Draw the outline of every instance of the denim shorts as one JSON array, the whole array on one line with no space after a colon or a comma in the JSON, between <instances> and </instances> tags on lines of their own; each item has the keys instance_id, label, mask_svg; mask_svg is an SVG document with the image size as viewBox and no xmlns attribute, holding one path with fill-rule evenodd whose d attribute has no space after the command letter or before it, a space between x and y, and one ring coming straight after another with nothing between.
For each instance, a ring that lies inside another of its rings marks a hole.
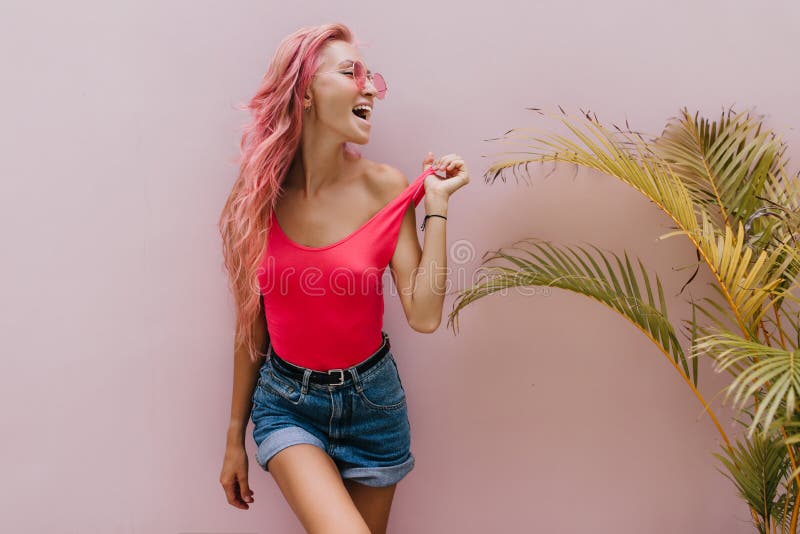
<instances>
[{"instance_id":1,"label":"denim shorts","mask_svg":"<svg viewBox=\"0 0 800 534\"><path fill-rule=\"evenodd\" d=\"M405 393L393 355L389 349L380 360L362 373L351 367L352 374L345 371L343 383L330 385L309 382L309 372L304 372L302 380L285 373L269 356L261 366L257 385L252 396L253 406L251 417L254 424L253 437L257 446L256 461L267 472L270 459L279 451L294 444L307 443L321 448L332 458L344 479L351 479L367 486L380 487L395 484L413 469L415 459L410 450L410 424L408 418Z\"/></svg>"}]
</instances>

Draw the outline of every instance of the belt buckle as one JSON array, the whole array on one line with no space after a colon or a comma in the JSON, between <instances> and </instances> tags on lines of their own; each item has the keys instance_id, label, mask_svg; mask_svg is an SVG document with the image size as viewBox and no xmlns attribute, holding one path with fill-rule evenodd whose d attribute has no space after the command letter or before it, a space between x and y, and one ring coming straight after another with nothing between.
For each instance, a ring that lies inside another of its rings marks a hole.
<instances>
[{"instance_id":1,"label":"belt buckle","mask_svg":"<svg viewBox=\"0 0 800 534\"><path fill-rule=\"evenodd\" d=\"M331 385L342 385L344 382L344 369L334 369L327 371L329 375L330 374L336 372L337 372L341 373L340 380L338 383L330 384Z\"/></svg>"}]
</instances>

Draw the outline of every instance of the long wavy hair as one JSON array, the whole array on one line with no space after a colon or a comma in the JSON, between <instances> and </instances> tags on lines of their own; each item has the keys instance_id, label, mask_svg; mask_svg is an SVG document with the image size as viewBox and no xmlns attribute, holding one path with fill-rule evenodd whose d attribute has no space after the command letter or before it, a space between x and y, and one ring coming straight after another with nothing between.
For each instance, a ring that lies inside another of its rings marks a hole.
<instances>
[{"instance_id":1,"label":"long wavy hair","mask_svg":"<svg viewBox=\"0 0 800 534\"><path fill-rule=\"evenodd\" d=\"M261 289L258 279L267 245L267 238L272 211L282 190L281 184L292 163L301 141L303 114L303 97L321 63L321 52L330 41L341 40L357 46L361 45L349 28L340 22L301 28L284 38L279 45L256 93L247 104L237 108L251 113L251 120L244 126L240 144L239 173L221 213L218 225L223 245L224 266L228 274L229 288L234 296L236 312L235 350L246 345L251 360L255 362L265 354L255 345L252 326L258 314L263 313L261 303ZM360 152L353 146L346 142L345 150L360 158Z\"/></svg>"}]
</instances>

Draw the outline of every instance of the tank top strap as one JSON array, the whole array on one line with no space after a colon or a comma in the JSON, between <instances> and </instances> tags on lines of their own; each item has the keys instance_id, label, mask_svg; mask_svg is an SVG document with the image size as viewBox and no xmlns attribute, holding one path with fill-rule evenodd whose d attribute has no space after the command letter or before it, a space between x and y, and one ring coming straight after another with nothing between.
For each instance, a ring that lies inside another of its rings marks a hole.
<instances>
[{"instance_id":1,"label":"tank top strap","mask_svg":"<svg viewBox=\"0 0 800 534\"><path fill-rule=\"evenodd\" d=\"M424 181L427 176L436 172L430 167L424 171L409 185L408 190L416 207L425 195Z\"/></svg>"},{"instance_id":2,"label":"tank top strap","mask_svg":"<svg viewBox=\"0 0 800 534\"><path fill-rule=\"evenodd\" d=\"M402 219L412 201L415 208L424 197L425 192L424 181L427 176L435 172L429 168L424 171L415 178L406 188L406 189L386 205L374 218L374 227L378 229L378 234L387 238L389 243L396 238L399 231Z\"/></svg>"},{"instance_id":3,"label":"tank top strap","mask_svg":"<svg viewBox=\"0 0 800 534\"><path fill-rule=\"evenodd\" d=\"M435 172L429 168L424 171L408 185L404 191L387 204L376 217L387 218L394 218L398 215L402 216L408 206L409 201L413 201L416 207L425 195L424 183L425 177Z\"/></svg>"}]
</instances>

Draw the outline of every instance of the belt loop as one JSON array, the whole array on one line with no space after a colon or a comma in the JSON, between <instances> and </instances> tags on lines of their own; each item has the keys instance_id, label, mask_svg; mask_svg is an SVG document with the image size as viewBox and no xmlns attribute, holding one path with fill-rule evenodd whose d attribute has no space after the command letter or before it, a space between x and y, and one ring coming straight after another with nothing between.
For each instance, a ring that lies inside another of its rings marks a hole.
<instances>
[{"instance_id":1,"label":"belt loop","mask_svg":"<svg viewBox=\"0 0 800 534\"><path fill-rule=\"evenodd\" d=\"M361 392L363 388L361 383L360 376L357 370L356 366L351 366L353 367L348 368L351 374L353 379L353 383L356 389L356 391Z\"/></svg>"},{"instance_id":2,"label":"belt loop","mask_svg":"<svg viewBox=\"0 0 800 534\"><path fill-rule=\"evenodd\" d=\"M303 394L307 394L309 388L308 384L309 382L309 378L313 370L306 368L303 375L302 382L301 391Z\"/></svg>"}]
</instances>

